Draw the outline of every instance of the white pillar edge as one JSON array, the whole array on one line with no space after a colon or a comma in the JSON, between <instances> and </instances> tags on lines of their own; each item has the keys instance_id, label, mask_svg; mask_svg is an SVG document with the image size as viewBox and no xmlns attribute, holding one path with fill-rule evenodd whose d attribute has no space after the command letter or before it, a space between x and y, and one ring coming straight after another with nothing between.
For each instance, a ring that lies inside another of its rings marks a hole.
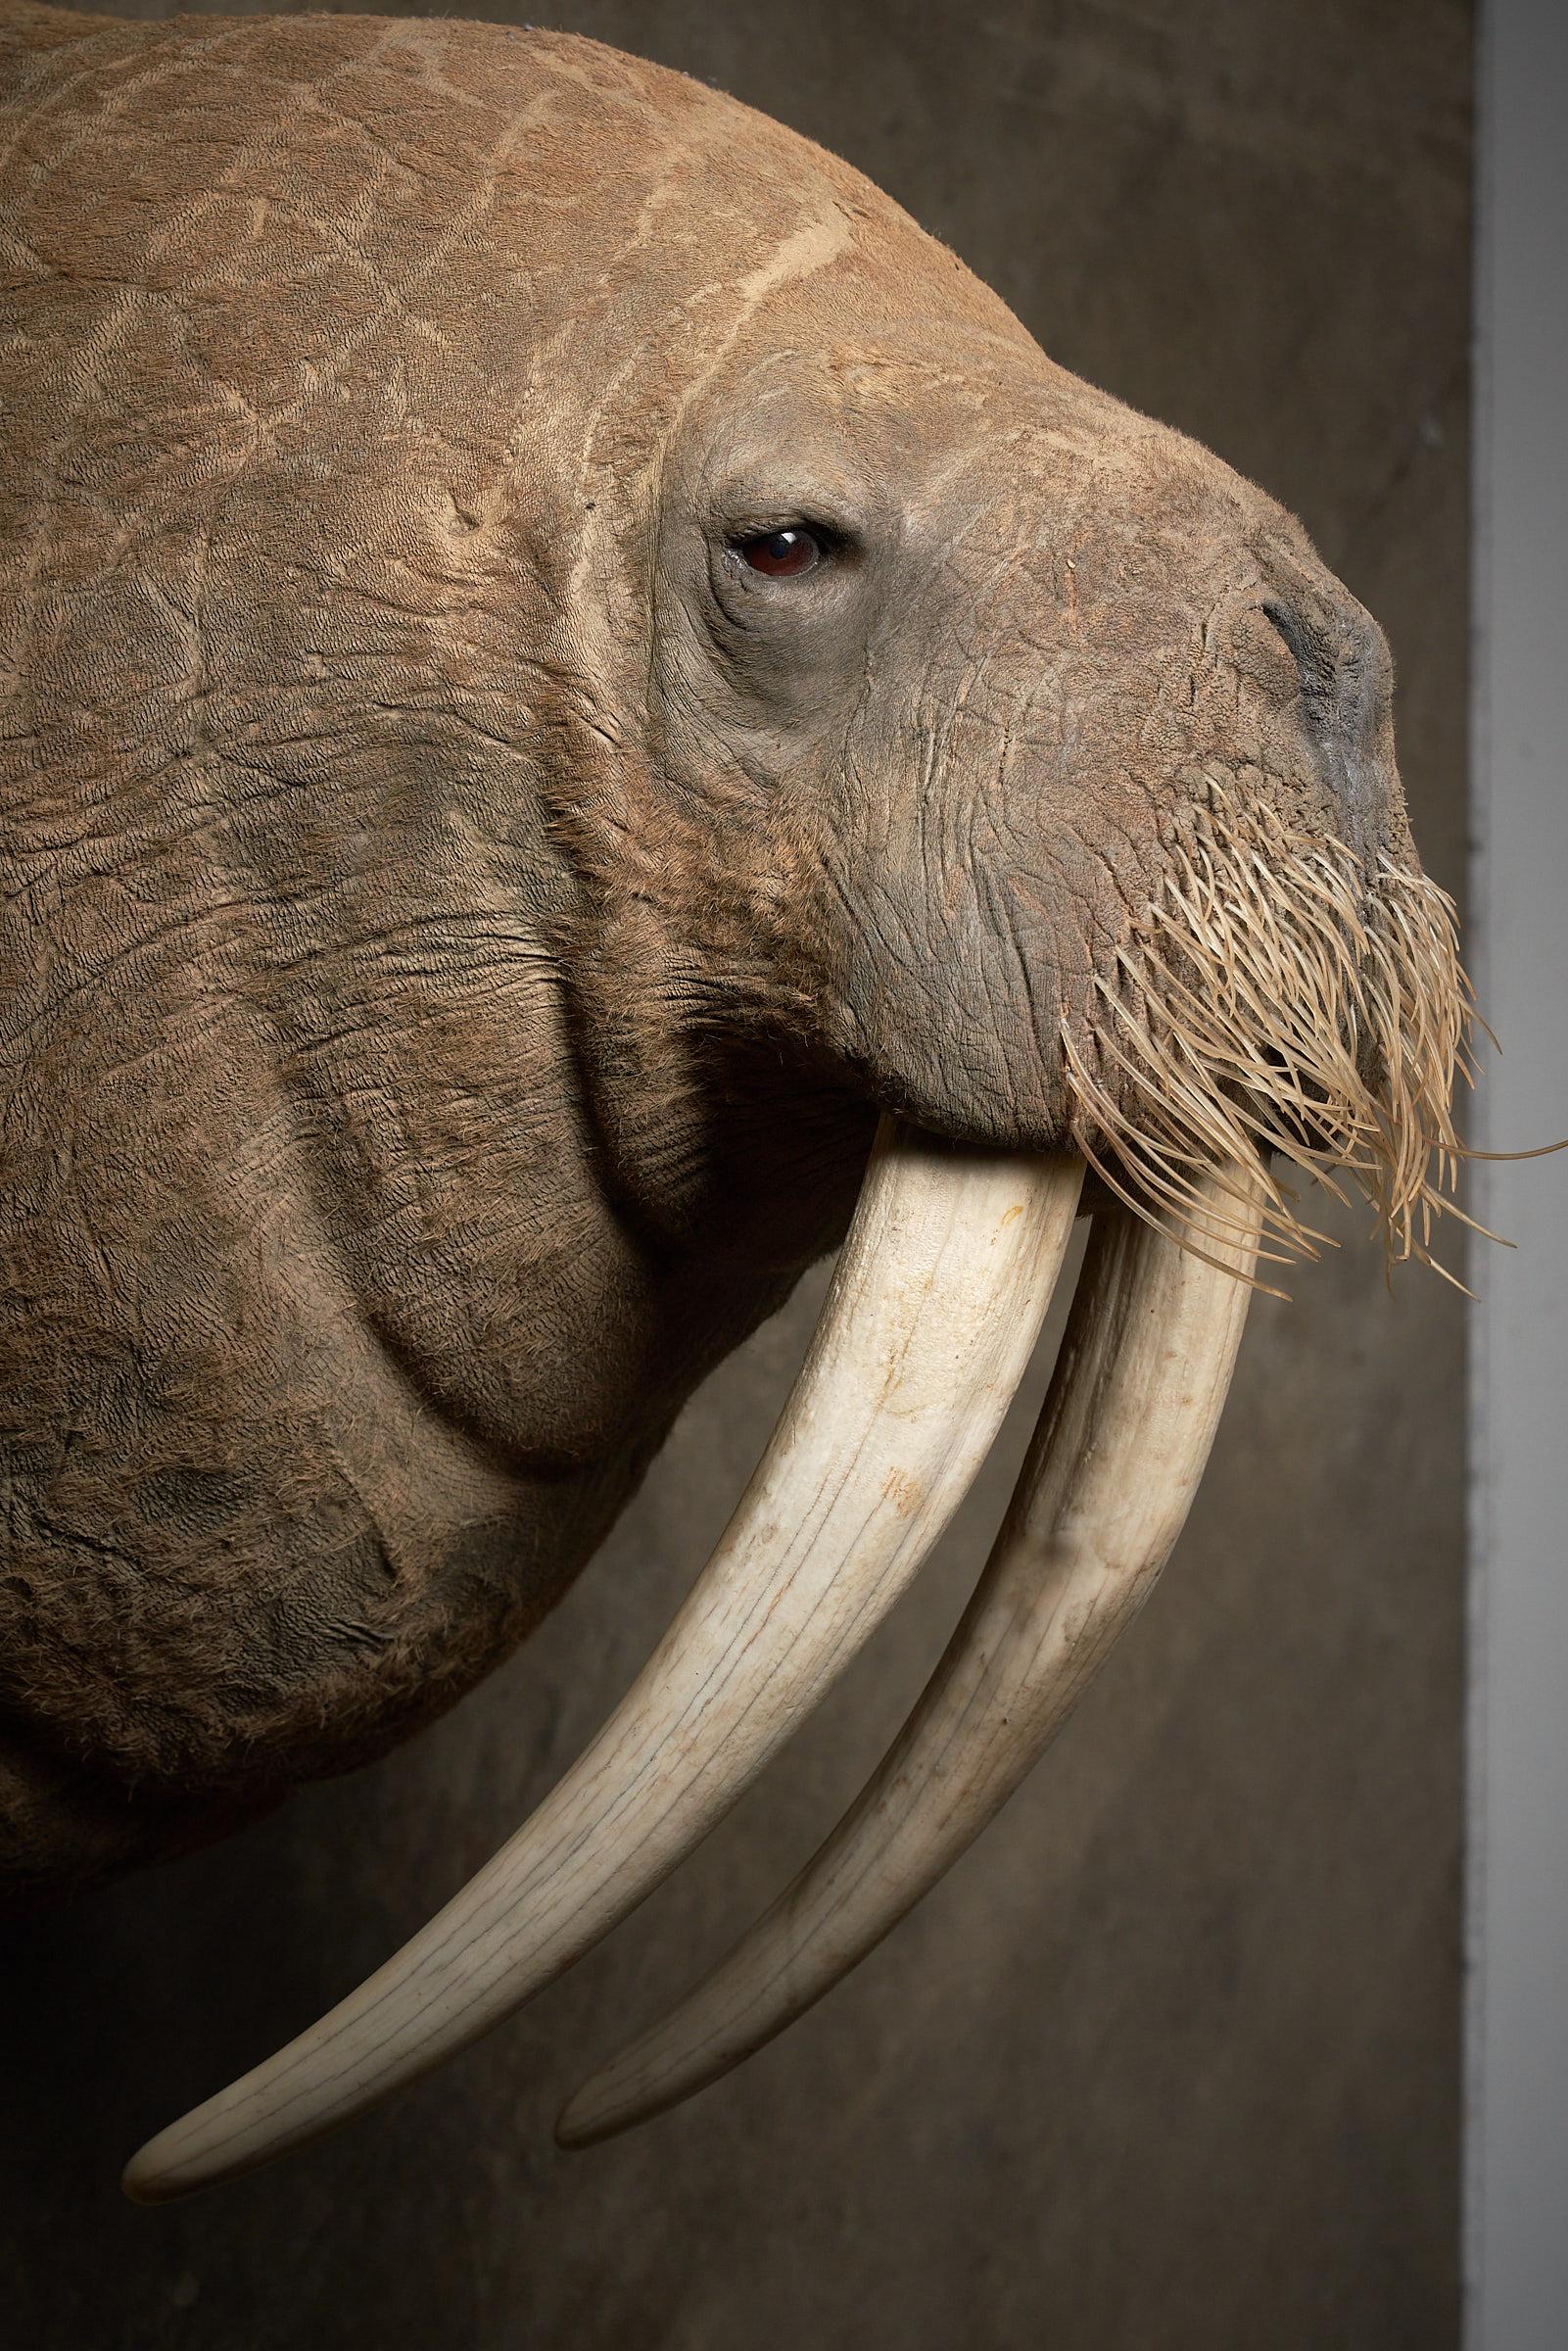
<instances>
[{"instance_id":1,"label":"white pillar edge","mask_svg":"<svg viewBox=\"0 0 1568 2351\"><path fill-rule=\"evenodd\" d=\"M1463 2265L1465 2351L1561 2351L1568 2342L1568 1155L1512 1166L1480 1166L1471 1195L1481 1220L1518 1243L1514 1254L1475 1244L1469 1402L1470 1535ZM1472 649L1470 957L1482 1007L1505 1047L1501 1061L1486 1049L1474 1139L1498 1151L1568 1134L1568 7L1560 0L1483 0L1478 37Z\"/></svg>"}]
</instances>

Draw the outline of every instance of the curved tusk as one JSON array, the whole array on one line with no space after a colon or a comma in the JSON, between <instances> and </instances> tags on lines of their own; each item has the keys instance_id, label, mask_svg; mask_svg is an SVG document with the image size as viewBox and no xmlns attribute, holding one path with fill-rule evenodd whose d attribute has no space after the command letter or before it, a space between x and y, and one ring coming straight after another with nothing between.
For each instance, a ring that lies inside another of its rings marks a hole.
<instances>
[{"instance_id":1,"label":"curved tusk","mask_svg":"<svg viewBox=\"0 0 1568 2351\"><path fill-rule=\"evenodd\" d=\"M882 1120L858 1204L806 1361L771 1441L719 1546L638 1680L594 1743L526 1824L419 1934L348 1998L282 2051L151 2140L127 2166L123 2185L136 2200L159 2201L239 2174L312 2138L470 2042L564 1970L657 1885L730 1806L863 1644L906 1585L971 1482L1028 1361L1071 1229L1083 1174L1079 1160L957 1150Z\"/></svg>"},{"instance_id":2,"label":"curved tusk","mask_svg":"<svg viewBox=\"0 0 1568 2351\"><path fill-rule=\"evenodd\" d=\"M1022 1781L1154 1582L1186 1517L1224 1403L1251 1293L1246 1279L1185 1251L1141 1221L1098 1217L1053 1381L1011 1506L975 1593L924 1695L866 1790L791 1886L689 1998L635 2041L573 2097L556 2126L561 2144L586 2145L670 2107L720 2077L793 2021L853 1968L943 1874ZM1245 1278L1254 1267L1262 1191L1249 1172L1246 1183L1205 1193L1206 1240Z\"/></svg>"}]
</instances>

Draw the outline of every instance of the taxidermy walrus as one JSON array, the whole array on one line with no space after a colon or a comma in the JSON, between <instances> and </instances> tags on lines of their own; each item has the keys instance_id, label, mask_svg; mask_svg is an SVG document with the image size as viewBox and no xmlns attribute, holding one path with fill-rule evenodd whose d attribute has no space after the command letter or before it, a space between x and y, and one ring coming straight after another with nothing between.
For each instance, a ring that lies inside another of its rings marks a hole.
<instances>
[{"instance_id":1,"label":"taxidermy walrus","mask_svg":"<svg viewBox=\"0 0 1568 2351\"><path fill-rule=\"evenodd\" d=\"M899 1743L819 1857L696 1998L573 2101L562 2135L598 2135L697 2087L820 1995L926 1889L1015 1786L1165 1558L1204 1464L1253 1283L1312 1243L1281 1166L1362 1187L1392 1254L1422 1256L1457 1150L1448 1101L1468 1020L1449 900L1419 873L1396 772L1385 642L1287 513L1208 453L1054 367L999 300L854 170L715 91L579 39L467 24L325 17L133 24L12 4L4 18L4 1112L0 1822L19 1900L194 1844L407 1736L513 1648L594 1551L693 1386L848 1231L808 1363L730 1529L634 1690L546 1804L431 1926L318 2027L142 2152L132 2192L171 2195L301 2142L476 2036L587 1949L690 1849L817 1700L906 1585L985 1453L1035 1339L1075 1214L1097 1211L1086 1270L1039 1434L972 1608Z\"/></svg>"}]
</instances>

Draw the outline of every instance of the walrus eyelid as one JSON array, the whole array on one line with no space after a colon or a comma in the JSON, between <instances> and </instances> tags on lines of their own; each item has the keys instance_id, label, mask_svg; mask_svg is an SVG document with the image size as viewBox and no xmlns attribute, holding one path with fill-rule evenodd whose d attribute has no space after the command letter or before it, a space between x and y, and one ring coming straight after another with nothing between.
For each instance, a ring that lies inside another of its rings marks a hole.
<instances>
[{"instance_id":1,"label":"walrus eyelid","mask_svg":"<svg viewBox=\"0 0 1568 2351\"><path fill-rule=\"evenodd\" d=\"M725 534L725 552L748 560L748 552L774 539L799 536L814 544L820 561L830 561L859 551L859 542L855 534L841 524L831 522L820 516L796 511L750 518L730 527Z\"/></svg>"}]
</instances>

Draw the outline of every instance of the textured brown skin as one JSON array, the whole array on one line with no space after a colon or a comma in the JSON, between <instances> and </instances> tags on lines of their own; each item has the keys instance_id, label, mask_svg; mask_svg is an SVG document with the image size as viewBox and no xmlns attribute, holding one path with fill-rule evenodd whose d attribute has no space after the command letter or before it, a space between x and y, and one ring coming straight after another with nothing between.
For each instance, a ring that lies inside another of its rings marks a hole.
<instances>
[{"instance_id":1,"label":"textured brown skin","mask_svg":"<svg viewBox=\"0 0 1568 2351\"><path fill-rule=\"evenodd\" d=\"M217 1833L309 1777L368 1759L453 1700L536 1623L593 1551L691 1388L842 1232L878 1107L962 1139L1053 1145L1066 1109L1056 1032L1135 915L1206 771L1306 822L1407 857L1382 640L1286 513L1207 453L1054 368L999 301L847 167L722 95L579 39L471 24L327 17L134 24L11 6L0 20L4 641L0 1123L0 1873L22 1899ZM841 551L802 581L759 581L731 543L799 514L846 534Z\"/></svg>"}]
</instances>

